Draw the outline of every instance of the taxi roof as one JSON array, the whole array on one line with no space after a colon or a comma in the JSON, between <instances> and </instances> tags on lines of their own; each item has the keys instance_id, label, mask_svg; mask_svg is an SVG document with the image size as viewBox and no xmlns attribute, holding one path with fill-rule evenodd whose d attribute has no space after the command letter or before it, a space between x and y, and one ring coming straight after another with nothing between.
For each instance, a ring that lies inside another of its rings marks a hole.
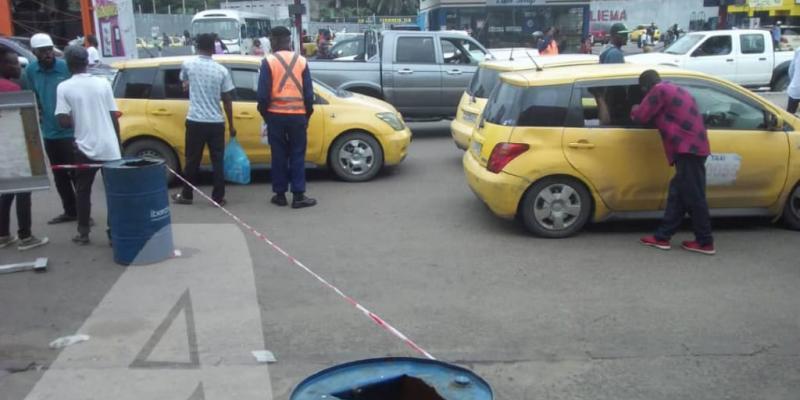
<instances>
[{"instance_id":1,"label":"taxi roof","mask_svg":"<svg viewBox=\"0 0 800 400\"><path fill-rule=\"evenodd\" d=\"M532 70L502 73L501 80L512 85L526 87L570 83L581 80L598 79L613 79L636 78L646 70L653 69L666 76L707 76L701 73L668 66L661 66L634 64L627 64L580 65L557 68L545 69L541 71Z\"/></svg>"},{"instance_id":2,"label":"taxi roof","mask_svg":"<svg viewBox=\"0 0 800 400\"><path fill-rule=\"evenodd\" d=\"M480 67L504 72L519 71L533 69L538 66L544 69L548 68L576 65L586 65L599 63L599 56L595 55L577 54L550 56L534 56L528 57L522 50L514 60L486 60L480 63Z\"/></svg>"},{"instance_id":3,"label":"taxi roof","mask_svg":"<svg viewBox=\"0 0 800 400\"><path fill-rule=\"evenodd\" d=\"M187 60L196 56L176 56L174 57L146 58L119 62L112 65L115 69L143 68L152 67L156 67L164 65L171 65L180 64ZM250 63L258 65L263 57L258 56L240 55L214 55L212 58L217 61L224 62L245 64Z\"/></svg>"}]
</instances>

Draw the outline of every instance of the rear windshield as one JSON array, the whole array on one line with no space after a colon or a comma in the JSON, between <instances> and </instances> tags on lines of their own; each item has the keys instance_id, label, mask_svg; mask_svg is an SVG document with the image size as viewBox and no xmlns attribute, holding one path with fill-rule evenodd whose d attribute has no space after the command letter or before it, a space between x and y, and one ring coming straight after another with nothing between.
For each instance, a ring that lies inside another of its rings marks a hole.
<instances>
[{"instance_id":1,"label":"rear windshield","mask_svg":"<svg viewBox=\"0 0 800 400\"><path fill-rule=\"evenodd\" d=\"M571 85L554 85L525 88L505 83L501 83L492 94L487 105L484 116L487 122L505 126L530 126L549 127L564 126L571 95Z\"/></svg>"},{"instance_id":2,"label":"rear windshield","mask_svg":"<svg viewBox=\"0 0 800 400\"><path fill-rule=\"evenodd\" d=\"M485 68L479 68L474 75L467 90L468 95L481 98L487 98L492 92L499 81L499 76L500 72L496 70Z\"/></svg>"}]
</instances>

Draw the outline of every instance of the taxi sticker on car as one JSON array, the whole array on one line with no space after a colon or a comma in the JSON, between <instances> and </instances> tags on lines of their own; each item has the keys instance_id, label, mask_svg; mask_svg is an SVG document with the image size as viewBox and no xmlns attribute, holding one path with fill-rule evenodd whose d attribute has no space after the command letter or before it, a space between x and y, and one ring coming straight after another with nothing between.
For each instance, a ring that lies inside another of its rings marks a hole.
<instances>
[{"instance_id":1,"label":"taxi sticker on car","mask_svg":"<svg viewBox=\"0 0 800 400\"><path fill-rule=\"evenodd\" d=\"M734 153L720 153L716 154L711 154L706 161L706 186L729 186L734 184L736 180L741 164L741 155Z\"/></svg>"}]
</instances>

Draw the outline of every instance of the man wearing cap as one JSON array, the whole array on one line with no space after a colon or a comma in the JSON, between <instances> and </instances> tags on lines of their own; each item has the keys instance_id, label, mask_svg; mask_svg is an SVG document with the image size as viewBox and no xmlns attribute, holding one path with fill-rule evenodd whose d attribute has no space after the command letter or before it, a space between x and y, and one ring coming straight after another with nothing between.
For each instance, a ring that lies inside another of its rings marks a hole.
<instances>
[{"instance_id":1,"label":"man wearing cap","mask_svg":"<svg viewBox=\"0 0 800 400\"><path fill-rule=\"evenodd\" d=\"M621 23L614 23L610 29L610 33L612 46L608 48L600 55L599 59L601 64L606 64L625 63L624 56L621 47L627 44L628 36L629 31L625 25Z\"/></svg>"},{"instance_id":2,"label":"man wearing cap","mask_svg":"<svg viewBox=\"0 0 800 400\"><path fill-rule=\"evenodd\" d=\"M30 63L26 69L26 76L28 88L35 92L40 112L41 128L45 150L52 165L67 164L73 164L73 146L74 140L72 128L62 128L58 123L55 116L56 98L56 88L62 82L69 79L71 75L65 62L55 57L53 41L48 34L39 33L31 36L30 43L37 60ZM62 203L64 213L52 219L47 223L52 224L75 221L77 216L76 196L71 173L66 170L58 170L53 172L55 185Z\"/></svg>"},{"instance_id":3,"label":"man wearing cap","mask_svg":"<svg viewBox=\"0 0 800 400\"><path fill-rule=\"evenodd\" d=\"M64 53L64 58L73 76L58 86L55 113L60 125L65 128L74 128L75 136L75 161L80 164L95 164L120 159L121 155L119 137L118 111L111 86L107 80L87 73L89 62L89 55L86 49L80 46L68 46ZM78 225L78 235L72 239L76 244L85 245L89 243L91 204L91 189L98 168L76 169L75 179L76 186Z\"/></svg>"},{"instance_id":4,"label":"man wearing cap","mask_svg":"<svg viewBox=\"0 0 800 400\"><path fill-rule=\"evenodd\" d=\"M276 27L272 31L270 40L274 53L268 56L261 64L257 95L259 111L267 124L268 139L272 157L271 163L272 189L275 194L270 201L277 206L286 206L288 202L286 196L290 182L293 195L292 208L301 208L315 206L316 200L305 196L305 162L308 119L312 116L314 99L311 75L305 58L292 51L291 33L286 27Z\"/></svg>"}]
</instances>

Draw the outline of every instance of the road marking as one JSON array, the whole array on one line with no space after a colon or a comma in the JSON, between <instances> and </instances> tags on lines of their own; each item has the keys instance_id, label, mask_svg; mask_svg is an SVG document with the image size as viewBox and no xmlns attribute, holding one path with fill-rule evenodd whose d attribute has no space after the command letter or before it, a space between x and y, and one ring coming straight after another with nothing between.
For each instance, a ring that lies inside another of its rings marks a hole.
<instances>
[{"instance_id":1,"label":"road marking","mask_svg":"<svg viewBox=\"0 0 800 400\"><path fill-rule=\"evenodd\" d=\"M92 340L65 348L25 399L89 400L93 399L138 400L155 399L162 400L273 399L267 365L257 363L250 352L265 348L251 259L244 234L233 224L173 225L176 247L182 250L183 256L150 266L128 267L78 331L90 335ZM116 264L107 268L122 268Z\"/></svg>"}]
</instances>

